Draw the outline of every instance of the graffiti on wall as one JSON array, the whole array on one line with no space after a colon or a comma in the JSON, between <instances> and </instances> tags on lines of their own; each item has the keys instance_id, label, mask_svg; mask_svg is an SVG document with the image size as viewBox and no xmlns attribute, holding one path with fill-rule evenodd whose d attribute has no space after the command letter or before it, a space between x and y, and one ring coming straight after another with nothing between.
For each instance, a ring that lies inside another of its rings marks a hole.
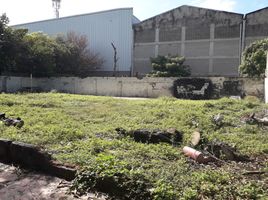
<instances>
[{"instance_id":1,"label":"graffiti on wall","mask_svg":"<svg viewBox=\"0 0 268 200\"><path fill-rule=\"evenodd\" d=\"M191 99L195 100L206 99L210 99L212 94L212 85L211 81L207 79L197 78L182 78L184 79L179 79L175 81L174 82L174 95L176 98L185 99Z\"/></svg>"}]
</instances>

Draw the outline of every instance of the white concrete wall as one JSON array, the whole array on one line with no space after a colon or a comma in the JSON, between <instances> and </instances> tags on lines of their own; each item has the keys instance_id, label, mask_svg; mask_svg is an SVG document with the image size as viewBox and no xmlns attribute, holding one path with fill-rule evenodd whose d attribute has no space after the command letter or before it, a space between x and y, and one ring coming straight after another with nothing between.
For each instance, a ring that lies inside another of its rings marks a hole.
<instances>
[{"instance_id":1,"label":"white concrete wall","mask_svg":"<svg viewBox=\"0 0 268 200\"><path fill-rule=\"evenodd\" d=\"M265 78L265 102L268 103L268 78Z\"/></svg>"},{"instance_id":2,"label":"white concrete wall","mask_svg":"<svg viewBox=\"0 0 268 200\"><path fill-rule=\"evenodd\" d=\"M52 90L56 90L60 92L79 94L107 96L130 97L149 97L154 98L164 96L173 96L173 82L179 78L152 78L146 77L142 79L138 79L133 77L90 77L82 79L77 77L35 78L31 81L31 79L26 77L8 77L0 76L0 91L5 91L10 93L19 91L23 89L33 87L38 88L42 91L48 92ZM229 81L240 82L242 92L246 95L255 96L263 98L264 94L264 79L237 78L215 77L209 77L214 86L214 97L220 97L224 95L224 82ZM266 87L268 90L268 82L266 79Z\"/></svg>"},{"instance_id":3,"label":"white concrete wall","mask_svg":"<svg viewBox=\"0 0 268 200\"><path fill-rule=\"evenodd\" d=\"M172 88L174 79L170 78L145 78L141 79L133 78L119 77L121 78L109 77L91 77L82 79L75 77L60 77L56 78L34 78L32 81L32 85L33 87L42 89L42 91L50 91L54 89L60 92L79 94L98 95L102 96L137 97L148 97L173 96ZM24 88L31 86L31 82L30 78L20 77L0 77L0 87L1 91L12 92L16 92ZM6 88L3 86L6 85Z\"/></svg>"}]
</instances>

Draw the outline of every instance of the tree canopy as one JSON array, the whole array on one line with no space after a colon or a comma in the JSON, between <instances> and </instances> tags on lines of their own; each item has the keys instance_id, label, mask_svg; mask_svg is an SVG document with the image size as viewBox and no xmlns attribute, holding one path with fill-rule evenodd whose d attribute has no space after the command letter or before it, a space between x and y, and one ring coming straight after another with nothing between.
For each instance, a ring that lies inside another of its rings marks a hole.
<instances>
[{"instance_id":1,"label":"tree canopy","mask_svg":"<svg viewBox=\"0 0 268 200\"><path fill-rule=\"evenodd\" d=\"M263 77L265 73L266 65L266 57L268 49L268 39L263 39L265 40L260 40L255 42L250 45L244 50L242 58L242 62L239 68L239 71L242 76L249 77Z\"/></svg>"},{"instance_id":2,"label":"tree canopy","mask_svg":"<svg viewBox=\"0 0 268 200\"><path fill-rule=\"evenodd\" d=\"M77 34L73 32L65 35L59 35L56 37L52 37L40 32L29 33L27 29L13 29L8 26L9 21L6 15L4 13L0 18L0 73L27 75L32 74L38 77L42 77L62 75L75 76L90 76L90 73L103 65L103 61L98 54L91 51L88 47L88 41L86 36Z\"/></svg>"}]
</instances>

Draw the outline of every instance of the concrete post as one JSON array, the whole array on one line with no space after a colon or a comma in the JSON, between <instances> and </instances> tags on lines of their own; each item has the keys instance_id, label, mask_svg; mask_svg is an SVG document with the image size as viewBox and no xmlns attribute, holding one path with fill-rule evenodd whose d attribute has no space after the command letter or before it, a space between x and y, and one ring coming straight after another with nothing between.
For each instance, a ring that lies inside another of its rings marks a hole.
<instances>
[{"instance_id":1,"label":"concrete post","mask_svg":"<svg viewBox=\"0 0 268 200\"><path fill-rule=\"evenodd\" d=\"M240 58L239 61L240 59L240 63L241 65L242 58L242 54L245 48L245 38L246 34L245 36L246 30L246 21L244 18L243 21L240 26L240 27L242 30L241 29L240 42L240 50L239 54Z\"/></svg>"},{"instance_id":2,"label":"concrete post","mask_svg":"<svg viewBox=\"0 0 268 200\"><path fill-rule=\"evenodd\" d=\"M215 31L215 24L211 24L210 27L210 40L209 55L209 74L212 74L213 72L213 61L214 51L214 47Z\"/></svg>"},{"instance_id":3,"label":"concrete post","mask_svg":"<svg viewBox=\"0 0 268 200\"><path fill-rule=\"evenodd\" d=\"M181 30L181 56L185 56L185 47L186 33L186 27L183 26Z\"/></svg>"},{"instance_id":4,"label":"concrete post","mask_svg":"<svg viewBox=\"0 0 268 200\"><path fill-rule=\"evenodd\" d=\"M265 90L265 103L268 103L268 51L267 54L266 64L265 79L265 88L264 86Z\"/></svg>"},{"instance_id":5,"label":"concrete post","mask_svg":"<svg viewBox=\"0 0 268 200\"><path fill-rule=\"evenodd\" d=\"M159 53L159 28L156 28L155 31L155 57L157 57Z\"/></svg>"}]
</instances>

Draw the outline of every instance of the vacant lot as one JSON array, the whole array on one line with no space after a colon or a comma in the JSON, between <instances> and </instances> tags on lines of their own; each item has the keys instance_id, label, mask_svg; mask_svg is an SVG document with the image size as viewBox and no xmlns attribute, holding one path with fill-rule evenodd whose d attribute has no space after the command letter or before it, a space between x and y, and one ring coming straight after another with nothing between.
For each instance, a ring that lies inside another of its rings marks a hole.
<instances>
[{"instance_id":1,"label":"vacant lot","mask_svg":"<svg viewBox=\"0 0 268 200\"><path fill-rule=\"evenodd\" d=\"M266 199L268 194L268 181L267 177L268 165L268 131L267 127L254 124L245 124L242 119L254 112L263 115L267 114L268 107L253 99L243 100L244 101L226 99L206 101L194 101L178 100L171 98L163 98L151 100L136 100L116 99L109 97L101 97L61 94L22 94L18 95L6 94L0 94L0 111L13 118L20 117L26 122L23 128L7 127L0 123L0 137L38 145L50 152L56 160L81 166L81 171L74 182L74 188L78 194L88 190L108 192L112 198L123 199L229 199ZM214 164L206 165L198 164L185 157L182 152L182 147L189 144L192 132L197 129L201 130L203 144L216 140L236 146L240 153L250 157L250 162L223 161L219 166ZM175 146L167 144L148 144L138 143L129 137L122 137L114 130L119 127L129 130L142 129L160 129L175 128L183 133L183 142ZM220 125L212 121L212 117L219 114L224 117ZM254 174L247 174L248 171L265 172Z\"/></svg>"}]
</instances>

